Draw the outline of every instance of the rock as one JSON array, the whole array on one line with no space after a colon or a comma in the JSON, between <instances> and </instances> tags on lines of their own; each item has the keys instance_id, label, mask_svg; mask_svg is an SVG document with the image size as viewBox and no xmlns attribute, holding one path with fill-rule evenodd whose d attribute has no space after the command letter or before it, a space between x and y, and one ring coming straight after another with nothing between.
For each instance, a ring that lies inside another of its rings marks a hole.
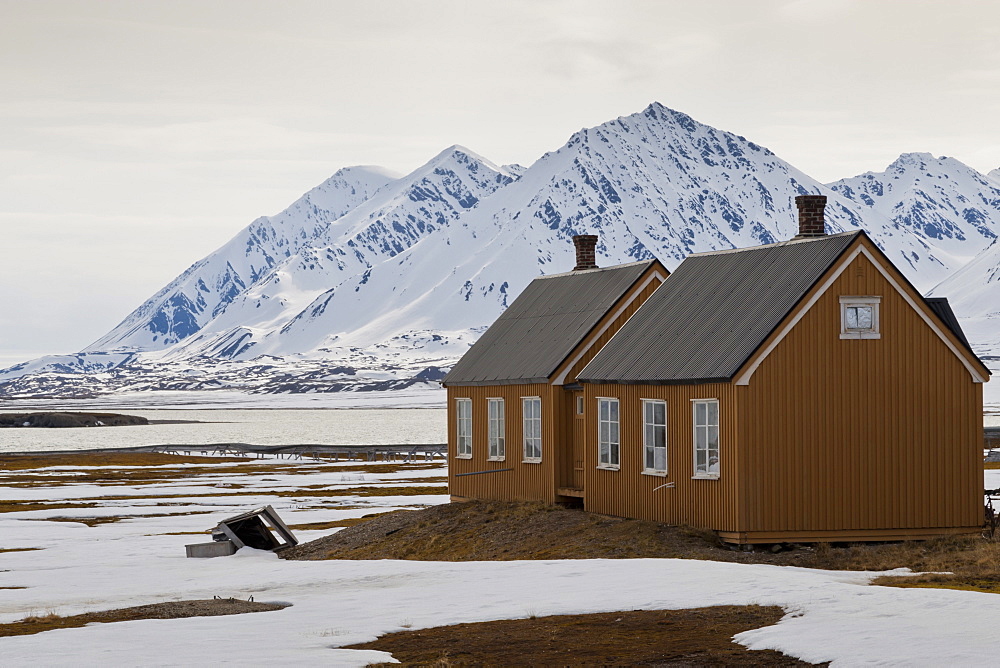
<instances>
[{"instance_id":1,"label":"rock","mask_svg":"<svg viewBox=\"0 0 1000 668\"><path fill-rule=\"evenodd\" d=\"M127 415L99 413L65 412L40 412L36 413L0 414L0 427L34 427L57 428L137 425L148 425L148 420L142 417Z\"/></svg>"}]
</instances>

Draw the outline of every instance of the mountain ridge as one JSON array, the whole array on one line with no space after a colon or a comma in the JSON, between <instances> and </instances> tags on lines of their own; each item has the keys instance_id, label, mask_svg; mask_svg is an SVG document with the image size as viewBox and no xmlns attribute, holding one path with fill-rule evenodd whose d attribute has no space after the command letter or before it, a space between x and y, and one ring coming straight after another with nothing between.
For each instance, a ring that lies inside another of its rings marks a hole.
<instances>
[{"instance_id":1,"label":"mountain ridge","mask_svg":"<svg viewBox=\"0 0 1000 668\"><path fill-rule=\"evenodd\" d=\"M865 227L871 237L921 290L941 283L995 240L1000 223L1000 185L953 159L904 153L885 170L822 184L748 139L701 123L656 101L639 112L581 130L529 166L499 166L458 145L443 150L418 169L402 177L372 168L345 168L276 216L257 219L219 250L195 264L80 355L34 361L0 372L0 395L19 392L32 383L13 383L23 375L53 373L53 387L76 367L88 373L116 371L113 389L166 377L172 387L196 375L225 377L232 387L240 378L223 367L252 369L261 376L254 392L295 385L288 378L350 367L352 374L329 373L330 386L360 388L421 377L421 383L449 365L536 275L565 271L573 266L571 235L597 233L599 265L659 257L670 269L692 252L771 243L792 237L797 229L794 196L809 193L826 194L829 232ZM322 383L307 383L308 391L324 391Z\"/></svg>"}]
</instances>

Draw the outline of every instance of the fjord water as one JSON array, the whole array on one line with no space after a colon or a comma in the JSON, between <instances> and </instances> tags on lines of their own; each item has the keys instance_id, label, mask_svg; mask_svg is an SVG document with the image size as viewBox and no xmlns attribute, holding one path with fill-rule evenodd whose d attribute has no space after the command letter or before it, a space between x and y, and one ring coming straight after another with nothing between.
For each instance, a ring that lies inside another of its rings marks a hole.
<instances>
[{"instance_id":1,"label":"fjord water","mask_svg":"<svg viewBox=\"0 0 1000 668\"><path fill-rule=\"evenodd\" d=\"M444 408L402 409L303 409L137 410L124 409L116 412L144 417L152 421L183 421L187 422L133 426L78 428L0 428L0 453L101 449L164 445L207 445L237 443L257 445L316 445L438 444L446 442L446 412Z\"/></svg>"}]
</instances>

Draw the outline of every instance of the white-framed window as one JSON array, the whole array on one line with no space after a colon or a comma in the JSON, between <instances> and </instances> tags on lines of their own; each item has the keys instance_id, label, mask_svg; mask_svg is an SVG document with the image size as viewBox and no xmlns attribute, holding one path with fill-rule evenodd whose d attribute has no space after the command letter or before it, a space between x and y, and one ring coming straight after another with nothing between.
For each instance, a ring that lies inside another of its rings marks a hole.
<instances>
[{"instance_id":1,"label":"white-framed window","mask_svg":"<svg viewBox=\"0 0 1000 668\"><path fill-rule=\"evenodd\" d=\"M664 475L667 471L666 401L643 399L642 404L644 429L643 433L644 453L643 473Z\"/></svg>"},{"instance_id":2,"label":"white-framed window","mask_svg":"<svg viewBox=\"0 0 1000 668\"><path fill-rule=\"evenodd\" d=\"M719 403L717 399L692 399L693 419L694 463L694 478L718 478L720 474L719 443Z\"/></svg>"},{"instance_id":3,"label":"white-framed window","mask_svg":"<svg viewBox=\"0 0 1000 668\"><path fill-rule=\"evenodd\" d=\"M619 431L619 400L614 398L598 398L598 437L599 451L598 464L599 468L618 469L619 465L620 446Z\"/></svg>"},{"instance_id":4,"label":"white-framed window","mask_svg":"<svg viewBox=\"0 0 1000 668\"><path fill-rule=\"evenodd\" d=\"M522 397L523 426L523 461L534 463L541 462L542 454L541 419L541 401L539 397Z\"/></svg>"},{"instance_id":5,"label":"white-framed window","mask_svg":"<svg viewBox=\"0 0 1000 668\"><path fill-rule=\"evenodd\" d=\"M840 296L841 316L840 339L880 339L880 306L881 296Z\"/></svg>"},{"instance_id":6,"label":"white-framed window","mask_svg":"<svg viewBox=\"0 0 1000 668\"><path fill-rule=\"evenodd\" d=\"M458 398L455 401L456 411L457 450L456 455L459 458L472 458L472 402L470 398Z\"/></svg>"},{"instance_id":7,"label":"white-framed window","mask_svg":"<svg viewBox=\"0 0 1000 668\"><path fill-rule=\"evenodd\" d=\"M495 461L501 461L505 459L505 422L504 399L500 398L488 398L488 427L489 443L488 460Z\"/></svg>"},{"instance_id":8,"label":"white-framed window","mask_svg":"<svg viewBox=\"0 0 1000 668\"><path fill-rule=\"evenodd\" d=\"M579 395L576 399L576 415L584 415L584 397Z\"/></svg>"}]
</instances>

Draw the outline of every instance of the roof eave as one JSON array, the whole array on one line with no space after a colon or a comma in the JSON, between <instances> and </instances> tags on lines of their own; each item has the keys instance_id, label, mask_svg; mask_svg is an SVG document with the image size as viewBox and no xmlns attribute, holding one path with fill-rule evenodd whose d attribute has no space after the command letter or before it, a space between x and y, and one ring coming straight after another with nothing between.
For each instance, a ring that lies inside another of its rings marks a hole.
<instances>
[{"instance_id":1,"label":"roof eave","mask_svg":"<svg viewBox=\"0 0 1000 668\"><path fill-rule=\"evenodd\" d=\"M453 382L442 382L443 387L476 387L491 386L514 385L537 384L549 384L550 378L523 378L521 379L485 380Z\"/></svg>"}]
</instances>

